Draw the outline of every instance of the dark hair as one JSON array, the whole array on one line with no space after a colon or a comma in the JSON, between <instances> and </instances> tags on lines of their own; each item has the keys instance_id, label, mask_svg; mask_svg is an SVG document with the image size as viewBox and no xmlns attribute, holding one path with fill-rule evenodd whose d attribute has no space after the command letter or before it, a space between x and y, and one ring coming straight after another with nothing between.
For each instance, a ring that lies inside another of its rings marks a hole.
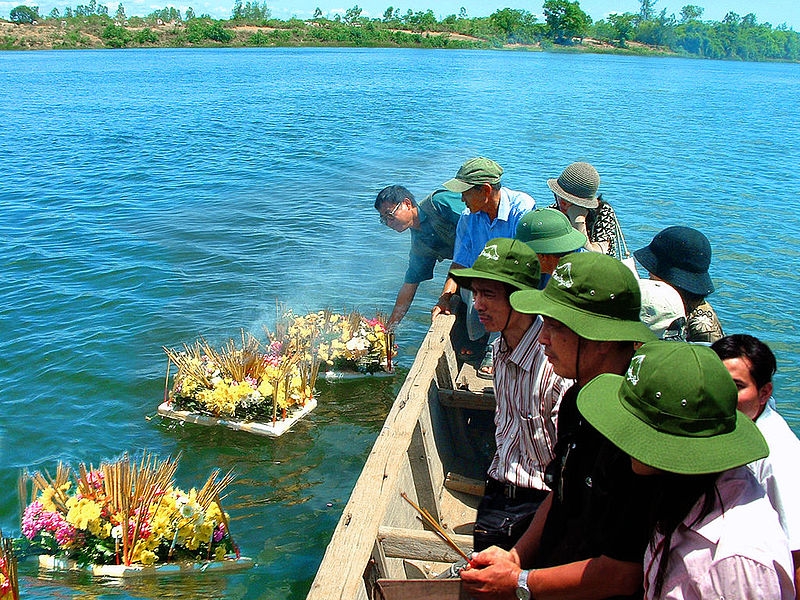
<instances>
[{"instance_id":1,"label":"dark hair","mask_svg":"<svg viewBox=\"0 0 800 600\"><path fill-rule=\"evenodd\" d=\"M764 343L751 335L743 334L734 334L722 338L713 343L711 347L722 360L741 358L747 358L751 365L749 371L757 387L760 388L772 381L772 377L777 370L776 359L770 348Z\"/></svg>"},{"instance_id":2,"label":"dark hair","mask_svg":"<svg viewBox=\"0 0 800 600\"><path fill-rule=\"evenodd\" d=\"M392 185L385 188L379 192L374 203L374 207L376 210L380 210L381 205L385 203L390 203L394 206L400 203L407 198L412 201L412 205L416 206L416 202L412 193L404 187L400 185Z\"/></svg>"},{"instance_id":3,"label":"dark hair","mask_svg":"<svg viewBox=\"0 0 800 600\"><path fill-rule=\"evenodd\" d=\"M665 472L661 474L641 477L652 478L655 486L650 496L652 500L649 511L651 537L650 542L653 552L651 566L657 565L653 597L660 597L668 566L672 535L697 503L702 501L699 515L688 525L692 526L700 522L712 512L717 501L722 504L716 484L719 473L696 475L683 475ZM657 546L653 546L656 532L663 535L663 542Z\"/></svg>"},{"instance_id":4,"label":"dark hair","mask_svg":"<svg viewBox=\"0 0 800 600\"><path fill-rule=\"evenodd\" d=\"M502 183L500 182L496 182L498 183L487 184L490 185L493 191L499 191L502 187ZM475 189L481 190L484 184L476 184L472 186L474 190Z\"/></svg>"}]
</instances>

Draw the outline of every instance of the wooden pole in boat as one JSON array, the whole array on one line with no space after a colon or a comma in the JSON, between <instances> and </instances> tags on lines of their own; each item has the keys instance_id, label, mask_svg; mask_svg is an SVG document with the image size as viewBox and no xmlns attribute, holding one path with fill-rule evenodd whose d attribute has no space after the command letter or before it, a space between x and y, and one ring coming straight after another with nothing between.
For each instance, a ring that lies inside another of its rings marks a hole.
<instances>
[{"instance_id":1,"label":"wooden pole in boat","mask_svg":"<svg viewBox=\"0 0 800 600\"><path fill-rule=\"evenodd\" d=\"M423 521L432 527L437 534L471 566L473 566L470 557L458 546L441 526L430 514L426 509L420 507L409 498L405 492L401 492L401 497L407 501L420 515Z\"/></svg>"}]
</instances>

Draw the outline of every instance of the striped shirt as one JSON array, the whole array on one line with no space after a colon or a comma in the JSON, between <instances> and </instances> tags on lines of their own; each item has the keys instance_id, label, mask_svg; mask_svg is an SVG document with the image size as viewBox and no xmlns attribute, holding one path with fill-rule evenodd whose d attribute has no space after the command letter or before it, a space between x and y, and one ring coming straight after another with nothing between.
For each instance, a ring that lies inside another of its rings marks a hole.
<instances>
[{"instance_id":1,"label":"striped shirt","mask_svg":"<svg viewBox=\"0 0 800 600\"><path fill-rule=\"evenodd\" d=\"M558 406L566 390L572 385L572 381L556 375L538 340L542 325L542 317L537 317L516 348L511 351L502 336L493 342L494 372L494 384L497 408L495 414L495 434L497 449L488 472L489 476L497 480L522 487L549 490L544 481L544 470L554 456L553 451L555 444Z\"/></svg>"}]
</instances>

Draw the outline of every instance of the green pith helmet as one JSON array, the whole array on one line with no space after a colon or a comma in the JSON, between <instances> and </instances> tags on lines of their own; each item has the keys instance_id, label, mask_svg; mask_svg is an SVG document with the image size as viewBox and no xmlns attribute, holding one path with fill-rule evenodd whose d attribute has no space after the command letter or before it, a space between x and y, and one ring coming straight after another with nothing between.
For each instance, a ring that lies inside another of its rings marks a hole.
<instances>
[{"instance_id":1,"label":"green pith helmet","mask_svg":"<svg viewBox=\"0 0 800 600\"><path fill-rule=\"evenodd\" d=\"M488 241L471 268L455 269L450 274L461 286L469 287L471 279L485 279L502 282L523 290L535 289L539 286L540 272L540 266L535 252L526 244L518 240L507 238L495 238Z\"/></svg>"},{"instance_id":2,"label":"green pith helmet","mask_svg":"<svg viewBox=\"0 0 800 600\"><path fill-rule=\"evenodd\" d=\"M549 208L543 208L527 212L519 222L516 229L515 238L526 243L538 254L563 254L573 252L583 247L588 242L585 234L573 228L567 217L559 211Z\"/></svg>"},{"instance_id":3,"label":"green pith helmet","mask_svg":"<svg viewBox=\"0 0 800 600\"><path fill-rule=\"evenodd\" d=\"M757 427L747 416L737 410L737 388L726 368L714 351L704 346L680 342L655 341L643 345L635 354L625 376L610 374L599 375L583 387L578 396L578 408L590 424L623 451L640 462L663 471L682 474L701 474L721 472L768 456L768 447Z\"/></svg>"},{"instance_id":4,"label":"green pith helmet","mask_svg":"<svg viewBox=\"0 0 800 600\"><path fill-rule=\"evenodd\" d=\"M510 298L512 307L519 312L547 316L562 323L583 338L598 341L623 341L648 342L656 337L640 319L641 295L637 280L629 268L620 261L607 255L593 252L570 253L561 258L544 290L526 290L513 293Z\"/></svg>"}]
</instances>

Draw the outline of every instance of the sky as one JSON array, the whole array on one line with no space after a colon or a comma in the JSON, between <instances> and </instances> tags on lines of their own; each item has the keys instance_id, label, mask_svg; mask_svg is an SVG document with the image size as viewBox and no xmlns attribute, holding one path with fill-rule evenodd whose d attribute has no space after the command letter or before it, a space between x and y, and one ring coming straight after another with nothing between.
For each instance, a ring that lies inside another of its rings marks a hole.
<instances>
[{"instance_id":1,"label":"sky","mask_svg":"<svg viewBox=\"0 0 800 600\"><path fill-rule=\"evenodd\" d=\"M459 14L461 7L465 8L469 17L487 16L497 10L507 7L524 10L536 15L542 22L542 0L397 0L299 0L266 0L273 17L284 20L294 16L301 19L310 18L318 6L326 17L342 14L349 8L358 5L362 10L362 15L370 18L381 17L389 6L399 9L402 15L410 9L414 12L432 10L439 19L452 14ZM704 7L703 20L721 21L727 13L733 11L741 16L753 12L759 23L769 23L776 27L784 23L796 31L800 31L800 0L762 0L757 3L750 0L657 0L655 4L656 13L666 8L668 14L680 15L680 10L684 5L692 4ZM112 17L121 1L128 16L143 16L163 7L174 6L183 14L190 5L197 15L208 14L215 18L230 18L233 0L98 0L98 4L106 4ZM605 18L609 13L639 12L640 0L579 0L580 7L595 20ZM0 0L0 16L7 18L11 9L18 5L39 6L41 14L48 14L54 6L62 11L66 6L88 5L90 0Z\"/></svg>"}]
</instances>

